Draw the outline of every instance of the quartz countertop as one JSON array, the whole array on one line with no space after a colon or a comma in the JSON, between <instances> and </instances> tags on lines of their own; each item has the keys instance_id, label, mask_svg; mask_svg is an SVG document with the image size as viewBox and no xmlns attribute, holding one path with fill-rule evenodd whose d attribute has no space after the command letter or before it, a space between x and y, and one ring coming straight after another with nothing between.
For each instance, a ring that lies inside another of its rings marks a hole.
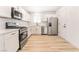
<instances>
[{"instance_id":1,"label":"quartz countertop","mask_svg":"<svg viewBox=\"0 0 79 59\"><path fill-rule=\"evenodd\" d=\"M0 35L6 34L12 32L13 31L20 30L18 29L0 29Z\"/></svg>"}]
</instances>

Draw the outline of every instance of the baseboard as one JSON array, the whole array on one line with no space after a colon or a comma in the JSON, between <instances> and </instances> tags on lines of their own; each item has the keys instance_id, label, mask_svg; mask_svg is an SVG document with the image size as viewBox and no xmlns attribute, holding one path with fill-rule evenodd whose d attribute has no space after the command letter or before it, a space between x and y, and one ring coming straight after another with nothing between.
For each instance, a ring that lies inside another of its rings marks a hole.
<instances>
[{"instance_id":1,"label":"baseboard","mask_svg":"<svg viewBox=\"0 0 79 59\"><path fill-rule=\"evenodd\" d=\"M58 36L58 34L46 34L49 36Z\"/></svg>"},{"instance_id":2,"label":"baseboard","mask_svg":"<svg viewBox=\"0 0 79 59\"><path fill-rule=\"evenodd\" d=\"M74 46L74 47L79 49L79 46L78 46L73 42L68 39L63 38L65 37L60 36L59 37L63 39L69 43Z\"/></svg>"},{"instance_id":3,"label":"baseboard","mask_svg":"<svg viewBox=\"0 0 79 59\"><path fill-rule=\"evenodd\" d=\"M54 36L58 36L58 34L30 34L33 35L43 35Z\"/></svg>"},{"instance_id":4,"label":"baseboard","mask_svg":"<svg viewBox=\"0 0 79 59\"><path fill-rule=\"evenodd\" d=\"M30 34L33 35L42 35L40 34Z\"/></svg>"}]
</instances>

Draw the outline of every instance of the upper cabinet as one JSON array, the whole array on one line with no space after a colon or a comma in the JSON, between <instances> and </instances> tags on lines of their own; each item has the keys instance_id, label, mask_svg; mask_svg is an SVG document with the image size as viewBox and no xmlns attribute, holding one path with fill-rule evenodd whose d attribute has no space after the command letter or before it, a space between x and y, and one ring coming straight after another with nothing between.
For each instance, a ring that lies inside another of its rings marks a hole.
<instances>
[{"instance_id":1,"label":"upper cabinet","mask_svg":"<svg viewBox=\"0 0 79 59\"><path fill-rule=\"evenodd\" d=\"M11 11L12 11L11 7L12 7L19 12L22 13L22 19L21 20L27 21L31 21L31 18L30 13L21 7L19 6L0 6L0 17L7 17L11 18ZM17 13L16 12L16 14L17 14Z\"/></svg>"},{"instance_id":2,"label":"upper cabinet","mask_svg":"<svg viewBox=\"0 0 79 59\"><path fill-rule=\"evenodd\" d=\"M23 7L19 7L19 10L22 14L22 20L26 21L30 21L31 19L30 13L22 8Z\"/></svg>"},{"instance_id":3,"label":"upper cabinet","mask_svg":"<svg viewBox=\"0 0 79 59\"><path fill-rule=\"evenodd\" d=\"M19 6L13 6L14 9L18 11L19 11L20 7L19 9Z\"/></svg>"},{"instance_id":4,"label":"upper cabinet","mask_svg":"<svg viewBox=\"0 0 79 59\"><path fill-rule=\"evenodd\" d=\"M9 6L0 6L0 17L7 17L11 18L11 7Z\"/></svg>"}]
</instances>

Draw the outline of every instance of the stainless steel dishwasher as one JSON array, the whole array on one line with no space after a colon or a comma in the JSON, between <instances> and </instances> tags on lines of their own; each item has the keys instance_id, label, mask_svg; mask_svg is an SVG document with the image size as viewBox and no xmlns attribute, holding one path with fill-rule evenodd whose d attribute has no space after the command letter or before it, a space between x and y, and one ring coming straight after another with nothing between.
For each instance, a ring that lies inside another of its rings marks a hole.
<instances>
[{"instance_id":1,"label":"stainless steel dishwasher","mask_svg":"<svg viewBox=\"0 0 79 59\"><path fill-rule=\"evenodd\" d=\"M41 26L41 33L42 35L46 35L47 33L47 26Z\"/></svg>"}]
</instances>

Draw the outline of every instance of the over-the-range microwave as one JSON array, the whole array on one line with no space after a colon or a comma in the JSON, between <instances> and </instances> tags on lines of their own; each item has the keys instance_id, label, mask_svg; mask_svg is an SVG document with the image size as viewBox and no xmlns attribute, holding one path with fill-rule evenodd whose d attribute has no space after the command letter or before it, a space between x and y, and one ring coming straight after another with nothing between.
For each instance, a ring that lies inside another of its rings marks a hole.
<instances>
[{"instance_id":1,"label":"over-the-range microwave","mask_svg":"<svg viewBox=\"0 0 79 59\"><path fill-rule=\"evenodd\" d=\"M11 9L11 18L21 20L22 18L22 13L18 11L13 7Z\"/></svg>"}]
</instances>

